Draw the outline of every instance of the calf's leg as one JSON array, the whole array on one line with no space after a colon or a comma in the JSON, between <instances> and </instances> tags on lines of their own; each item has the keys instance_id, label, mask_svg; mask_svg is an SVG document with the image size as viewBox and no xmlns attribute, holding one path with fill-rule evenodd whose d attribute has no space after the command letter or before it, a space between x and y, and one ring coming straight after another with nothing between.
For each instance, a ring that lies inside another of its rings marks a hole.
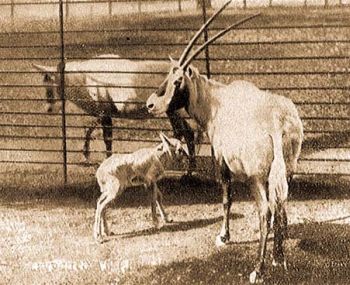
<instances>
[{"instance_id":1,"label":"calf's leg","mask_svg":"<svg viewBox=\"0 0 350 285\"><path fill-rule=\"evenodd\" d=\"M154 183L154 187L156 192L156 203L158 207L158 209L160 213L160 215L164 223L170 223L173 221L167 217L169 216L165 213L165 212L163 204L163 196L157 185L157 183Z\"/></svg>"}]
</instances>

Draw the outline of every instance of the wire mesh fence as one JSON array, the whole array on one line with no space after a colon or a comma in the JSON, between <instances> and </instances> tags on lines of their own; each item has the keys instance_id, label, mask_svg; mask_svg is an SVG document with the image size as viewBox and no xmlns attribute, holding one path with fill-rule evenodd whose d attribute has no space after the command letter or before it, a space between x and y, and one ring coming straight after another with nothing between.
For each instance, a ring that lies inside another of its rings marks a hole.
<instances>
[{"instance_id":1,"label":"wire mesh fence","mask_svg":"<svg viewBox=\"0 0 350 285\"><path fill-rule=\"evenodd\" d=\"M77 20L65 17L62 9L60 16L65 21L39 21L0 33L0 94L0 130L0 163L14 169L25 167L56 167L62 177L61 168L74 171L84 165L83 147L85 142L86 129L95 123L95 117L84 110L84 102L90 104L91 98L86 97L86 90L92 94L106 89L119 94L142 93L148 95L154 91L167 74L167 70L129 69L128 63L151 61L167 64L169 55L177 59L193 34L203 23L203 10L195 10L183 13L159 15L155 13L149 13L135 19L125 16ZM289 97L296 104L304 125L305 139L298 170L299 175L350 175L350 121L349 71L348 62L350 51L348 9L332 10L332 18L327 11L295 10L291 8L282 8L278 10L265 10L261 16L237 28L210 46L208 51L199 56L193 63L203 73L224 83L242 79L251 81L263 89ZM173 132L167 118L144 117L135 114L126 116L114 116L113 121L113 150L117 152L129 152L141 147L158 142L158 131ZM253 12L231 9L224 13L207 33L209 37L232 23L249 15ZM100 124L91 145L92 161L99 163L105 156L105 149ZM47 109L48 100L46 95L48 84L66 98L52 98L62 107L49 113ZM199 172L207 166L204 162L210 155L210 145L205 139L199 150L200 162L198 166ZM50 67L50 75L56 79L49 84L44 80L45 74L36 70L32 64L38 64ZM100 63L98 68L92 69L83 63L93 59ZM75 93L82 96L79 103L66 95ZM101 79L98 83L85 80L90 76ZM125 102L119 100L114 102L116 106ZM135 106L145 102L129 102Z\"/></svg>"}]
</instances>

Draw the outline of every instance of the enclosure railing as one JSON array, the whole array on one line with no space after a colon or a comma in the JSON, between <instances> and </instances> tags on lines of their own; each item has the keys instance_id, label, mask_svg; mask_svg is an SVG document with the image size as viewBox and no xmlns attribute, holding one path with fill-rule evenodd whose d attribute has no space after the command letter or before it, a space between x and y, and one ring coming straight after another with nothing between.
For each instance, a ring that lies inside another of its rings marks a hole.
<instances>
[{"instance_id":1,"label":"enclosure railing","mask_svg":"<svg viewBox=\"0 0 350 285\"><path fill-rule=\"evenodd\" d=\"M105 23L106 28L96 29L89 26L70 26L70 22L60 24L56 30L51 22L45 27L41 24L34 29L1 32L0 57L1 74L0 89L1 96L0 123L0 163L8 165L50 165L63 166L66 180L68 167L84 165L82 153L83 130L90 125L89 115L69 104L59 112L49 114L44 111L45 97L41 75L31 67L31 63L40 63L60 67L56 73L88 73L92 71L64 71L64 61L78 61L91 58L99 54L119 53L121 59L144 60L168 60L168 54L178 55L185 46L188 40L201 24L206 11L195 11L191 16L178 14L175 22L168 16L166 26L158 23L165 20L152 15L158 22L151 27L144 25L145 18L134 22L129 26L115 27ZM215 79L227 83L235 79L245 79L256 83L260 88L287 96L296 103L305 128L305 141L298 174L339 175L350 175L350 108L348 59L350 55L349 22L345 19L346 13L343 18L338 19L336 23L324 23L323 19L316 23L287 22L283 24L272 17L267 26L265 16L237 29L213 45L194 62L202 72ZM119 132L114 139L114 148L126 152L145 144L158 142L157 133L161 131L172 132L166 118L151 118L146 120L138 118L126 119L115 118L113 130ZM153 92L158 86L143 85L117 84L112 88L125 89L139 89L149 93ZM92 151L98 162L104 157L102 138L98 137ZM236 10L230 10L221 17L222 21L230 21L240 17L241 11L236 16ZM200 155L210 156L209 143L205 140ZM178 22L192 16L195 25L190 27ZM94 71L91 73L122 74L129 73L121 70L109 71ZM219 30L225 25L221 22L208 30L208 35ZM72 86L61 81L61 92ZM161 72L151 72L155 76L166 76ZM78 83L75 87L85 88L90 86ZM124 23L130 24L127 19L123 19Z\"/></svg>"}]
</instances>

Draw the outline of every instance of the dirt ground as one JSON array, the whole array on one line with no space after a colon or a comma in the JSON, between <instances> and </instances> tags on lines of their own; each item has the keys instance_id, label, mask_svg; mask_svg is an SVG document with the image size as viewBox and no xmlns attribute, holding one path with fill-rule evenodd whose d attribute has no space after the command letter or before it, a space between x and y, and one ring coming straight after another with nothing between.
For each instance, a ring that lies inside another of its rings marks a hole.
<instances>
[{"instance_id":1,"label":"dirt ground","mask_svg":"<svg viewBox=\"0 0 350 285\"><path fill-rule=\"evenodd\" d=\"M231 243L222 249L216 248L214 241L221 224L221 192L212 181L199 179L185 181L176 176L161 181L160 186L165 198L166 210L175 221L157 230L152 227L148 193L143 188L131 188L110 208L108 215L112 236L103 244L95 243L92 236L95 205L98 192L94 179L87 180L83 185L73 185L64 190L59 187L37 191L22 191L20 187L3 189L0 207L0 253L0 284L247 284L249 274L253 269L258 246L258 221L254 203L247 188L242 185L236 185L231 220ZM286 242L289 272L285 274L271 267L271 256L267 257L267 267L266 284L344 284L350 281L350 201L349 182L340 177L335 181L325 181L311 184L312 179L295 179L291 187L288 208L289 236ZM268 242L269 251L273 241Z\"/></svg>"}]
</instances>

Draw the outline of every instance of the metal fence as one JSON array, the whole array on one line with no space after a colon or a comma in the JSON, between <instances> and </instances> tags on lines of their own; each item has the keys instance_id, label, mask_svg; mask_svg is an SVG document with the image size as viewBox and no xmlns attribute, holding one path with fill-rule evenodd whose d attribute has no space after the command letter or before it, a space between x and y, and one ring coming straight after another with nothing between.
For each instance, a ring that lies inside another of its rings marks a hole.
<instances>
[{"instance_id":1,"label":"metal fence","mask_svg":"<svg viewBox=\"0 0 350 285\"><path fill-rule=\"evenodd\" d=\"M71 17L106 15L112 16L114 15L138 13L157 11L181 11L194 9L200 7L201 0L97 0L67 0L63 1L63 13L66 18ZM0 3L0 16L3 20L8 19L15 21L22 18L35 17L47 18L59 16L56 0L39 0L35 1L29 0L6 0ZM243 8L245 9L255 7L291 6L301 6L305 7L312 6L320 6L325 8L337 6L341 7L350 4L349 0L263 0L241 0L232 2L232 6ZM215 6L217 1L213 1Z\"/></svg>"},{"instance_id":2,"label":"metal fence","mask_svg":"<svg viewBox=\"0 0 350 285\"><path fill-rule=\"evenodd\" d=\"M64 18L63 3L59 2L59 21L38 21L23 25L19 28L1 32L0 59L1 73L0 90L1 95L0 122L0 163L5 166L5 171L20 169L53 168L67 181L69 168L73 173L83 166L82 146L84 142L84 129L91 124L91 117L64 99L65 77L60 76L62 111L50 114L45 112L44 106L46 102L41 74L33 70L31 63L38 63L61 67L56 71L64 75L66 62L84 60L100 54L117 53L121 59L143 60L147 59L168 60L168 53L176 59L190 38L206 17L205 7L202 11L163 15L148 14L137 19L122 16L111 19L97 19L70 21ZM213 45L193 63L203 72L213 78L226 83L236 79L245 79L256 83L260 88L289 97L295 102L301 115L305 130L305 140L298 170L299 175L350 175L350 102L348 78L349 73L348 62L350 51L350 22L348 18L350 10L315 11L311 21L307 11L281 9L277 11L264 10L263 15L236 29ZM142 119L138 118L115 118L113 122L114 138L114 151L127 152L158 141L157 136L160 130L171 132L171 127L165 118ZM244 17L252 12L232 9L224 13L213 27L206 32L205 37L220 30L227 24ZM99 135L92 144L93 160L100 161L104 156L103 138ZM125 84L112 87L122 89L135 88L150 93L158 86L141 85L137 86ZM200 149L200 156L204 159L210 155L210 146L206 141ZM163 77L166 73L156 73L153 75ZM112 73L126 73L121 70L116 70ZM199 171L205 167L200 162Z\"/></svg>"}]
</instances>

